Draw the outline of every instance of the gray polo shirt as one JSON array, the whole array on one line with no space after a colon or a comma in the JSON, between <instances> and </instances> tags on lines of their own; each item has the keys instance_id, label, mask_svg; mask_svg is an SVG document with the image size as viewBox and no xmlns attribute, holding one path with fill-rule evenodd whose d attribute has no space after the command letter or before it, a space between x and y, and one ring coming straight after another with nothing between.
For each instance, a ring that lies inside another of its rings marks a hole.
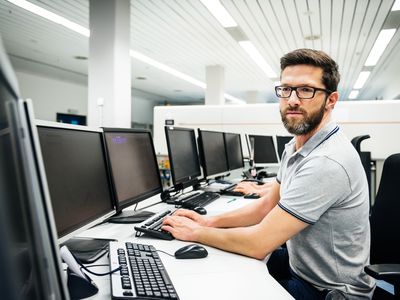
<instances>
[{"instance_id":1,"label":"gray polo shirt","mask_svg":"<svg viewBox=\"0 0 400 300\"><path fill-rule=\"evenodd\" d=\"M375 284L374 280L365 273L363 269L369 262L370 240L368 186L364 170L357 152L335 123L331 122L326 125L306 142L300 150L296 151L294 139L286 145L277 179L281 183L279 207L300 220L310 225L287 242L290 266L295 273L319 289L335 289L341 291L350 299L367 299L371 297Z\"/></svg>"}]
</instances>

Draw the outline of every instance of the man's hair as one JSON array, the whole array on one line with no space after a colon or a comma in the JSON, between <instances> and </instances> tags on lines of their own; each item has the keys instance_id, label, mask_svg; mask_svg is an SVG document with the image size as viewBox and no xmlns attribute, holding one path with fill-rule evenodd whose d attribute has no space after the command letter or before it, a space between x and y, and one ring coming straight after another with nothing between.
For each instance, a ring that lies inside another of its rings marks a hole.
<instances>
[{"instance_id":1,"label":"man's hair","mask_svg":"<svg viewBox=\"0 0 400 300\"><path fill-rule=\"evenodd\" d=\"M323 69L322 82L327 89L333 92L337 90L337 87L340 80L340 76L337 63L328 55L325 52L311 49L298 49L284 55L280 60L281 70L281 74L286 67L291 66L304 64L322 68Z\"/></svg>"}]
</instances>

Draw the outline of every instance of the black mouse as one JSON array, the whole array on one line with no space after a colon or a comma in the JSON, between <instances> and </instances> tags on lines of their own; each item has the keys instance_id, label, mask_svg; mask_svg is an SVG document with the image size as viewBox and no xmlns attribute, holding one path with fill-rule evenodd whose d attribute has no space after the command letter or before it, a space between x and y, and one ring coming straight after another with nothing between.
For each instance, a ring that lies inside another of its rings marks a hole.
<instances>
[{"instance_id":1,"label":"black mouse","mask_svg":"<svg viewBox=\"0 0 400 300\"><path fill-rule=\"evenodd\" d=\"M193 208L193 211L197 212L198 214L203 215L207 214L207 212L205 208L203 207L197 207Z\"/></svg>"},{"instance_id":2,"label":"black mouse","mask_svg":"<svg viewBox=\"0 0 400 300\"><path fill-rule=\"evenodd\" d=\"M202 246L197 244L191 244L178 249L174 254L176 259L195 259L207 257L208 253L206 249Z\"/></svg>"},{"instance_id":3,"label":"black mouse","mask_svg":"<svg viewBox=\"0 0 400 300\"><path fill-rule=\"evenodd\" d=\"M259 194L255 193L252 193L244 195L244 198L247 199L256 199L260 198Z\"/></svg>"}]
</instances>

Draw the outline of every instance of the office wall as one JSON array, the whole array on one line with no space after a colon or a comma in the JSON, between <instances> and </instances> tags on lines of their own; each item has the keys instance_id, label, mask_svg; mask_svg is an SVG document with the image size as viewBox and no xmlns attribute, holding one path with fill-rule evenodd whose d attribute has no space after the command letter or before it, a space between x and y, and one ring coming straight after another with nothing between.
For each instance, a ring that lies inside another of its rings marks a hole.
<instances>
[{"instance_id":1,"label":"office wall","mask_svg":"<svg viewBox=\"0 0 400 300\"><path fill-rule=\"evenodd\" d=\"M288 135L280 120L279 107L277 103L267 104L235 105L213 106L186 106L164 107L155 107L154 114L154 131L155 147L157 152L163 154L167 153L163 127L166 119L174 120L175 126L207 129L232 132L271 135ZM339 124L349 138L359 135L370 134L371 138L363 142L362 151L372 151L372 157L376 159L383 159L393 153L400 152L400 140L399 136L400 130L400 101L391 100L387 101L339 101L334 111L334 118Z\"/></svg>"},{"instance_id":2,"label":"office wall","mask_svg":"<svg viewBox=\"0 0 400 300\"><path fill-rule=\"evenodd\" d=\"M86 86L57 79L50 78L17 71L16 73L20 88L21 98L31 98L33 102L36 118L51 121L56 121L56 112L67 113L69 108L77 111L76 114L87 115L87 88Z\"/></svg>"},{"instance_id":3,"label":"office wall","mask_svg":"<svg viewBox=\"0 0 400 300\"><path fill-rule=\"evenodd\" d=\"M87 96L88 90L86 85L75 83L54 78L45 77L37 74L33 74L21 71L16 72L22 98L31 98L33 102L36 118L51 121L56 121L56 112L68 113L69 108L74 110L76 114L87 115ZM161 97L132 89L132 121L140 123L153 124L153 108L157 100L160 101Z\"/></svg>"}]
</instances>

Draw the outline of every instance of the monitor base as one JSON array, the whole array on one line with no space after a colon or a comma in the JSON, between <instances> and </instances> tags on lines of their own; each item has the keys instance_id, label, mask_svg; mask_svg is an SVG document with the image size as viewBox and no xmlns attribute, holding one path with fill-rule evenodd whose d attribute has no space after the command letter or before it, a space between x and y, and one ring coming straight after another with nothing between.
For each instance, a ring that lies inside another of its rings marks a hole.
<instances>
[{"instance_id":1,"label":"monitor base","mask_svg":"<svg viewBox=\"0 0 400 300\"><path fill-rule=\"evenodd\" d=\"M139 211L123 211L111 217L107 220L110 223L118 223L127 224L140 223L146 220L155 214L153 212L145 211L137 210Z\"/></svg>"},{"instance_id":2,"label":"monitor base","mask_svg":"<svg viewBox=\"0 0 400 300\"><path fill-rule=\"evenodd\" d=\"M63 245L67 246L69 250L73 253L75 257L79 259L83 263L91 263L95 261L101 257L108 252L109 246L109 241L115 241L115 239L79 238L72 238L63 243L61 246Z\"/></svg>"}]
</instances>

